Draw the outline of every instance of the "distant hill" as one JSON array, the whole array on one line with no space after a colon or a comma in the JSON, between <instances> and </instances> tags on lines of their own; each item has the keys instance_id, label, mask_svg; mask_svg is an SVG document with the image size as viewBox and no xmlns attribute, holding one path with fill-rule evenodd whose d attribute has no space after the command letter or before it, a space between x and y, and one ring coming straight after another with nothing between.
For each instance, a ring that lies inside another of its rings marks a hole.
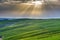
<instances>
[{"instance_id":1,"label":"distant hill","mask_svg":"<svg viewBox=\"0 0 60 40\"><path fill-rule=\"evenodd\" d=\"M0 20L9 20L6 18L0 18Z\"/></svg>"}]
</instances>

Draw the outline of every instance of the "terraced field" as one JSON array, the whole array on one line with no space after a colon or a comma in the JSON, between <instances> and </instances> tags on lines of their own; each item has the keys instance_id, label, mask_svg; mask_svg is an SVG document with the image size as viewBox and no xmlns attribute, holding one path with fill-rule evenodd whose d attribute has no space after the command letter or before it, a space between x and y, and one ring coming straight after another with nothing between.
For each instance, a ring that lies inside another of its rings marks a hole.
<instances>
[{"instance_id":1,"label":"terraced field","mask_svg":"<svg viewBox=\"0 0 60 40\"><path fill-rule=\"evenodd\" d=\"M10 20L4 21L0 21L0 36L2 36L3 40L60 40L60 19L46 19L42 20L44 19L38 19L40 20L36 19L35 20L33 19L26 19L22 20L24 19L21 19L17 20ZM2 26L3 25L5 26Z\"/></svg>"}]
</instances>

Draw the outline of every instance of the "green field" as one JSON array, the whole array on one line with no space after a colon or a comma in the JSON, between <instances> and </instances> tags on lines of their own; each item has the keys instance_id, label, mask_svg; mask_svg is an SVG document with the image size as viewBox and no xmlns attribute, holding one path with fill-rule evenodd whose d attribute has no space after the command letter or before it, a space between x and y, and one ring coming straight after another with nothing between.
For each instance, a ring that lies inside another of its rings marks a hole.
<instances>
[{"instance_id":1,"label":"green field","mask_svg":"<svg viewBox=\"0 0 60 40\"><path fill-rule=\"evenodd\" d=\"M34 19L36 20L32 19L26 19L22 20L24 19L21 19L17 20L10 20L0 21L0 25L5 25L1 27L0 28L0 36L2 36L3 40L60 40L60 19Z\"/></svg>"}]
</instances>

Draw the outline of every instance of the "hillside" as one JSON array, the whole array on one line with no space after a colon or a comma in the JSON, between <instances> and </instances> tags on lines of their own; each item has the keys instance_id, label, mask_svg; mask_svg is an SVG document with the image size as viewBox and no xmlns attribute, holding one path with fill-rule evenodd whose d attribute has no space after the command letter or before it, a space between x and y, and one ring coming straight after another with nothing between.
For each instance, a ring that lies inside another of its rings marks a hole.
<instances>
[{"instance_id":1,"label":"hillside","mask_svg":"<svg viewBox=\"0 0 60 40\"><path fill-rule=\"evenodd\" d=\"M3 40L60 40L60 19L34 19L36 20L32 19L28 20L30 19L26 19L22 20L24 19L20 19L18 20L10 20L0 21L0 36L2 36ZM5 25L3 26L1 28L1 25Z\"/></svg>"}]
</instances>

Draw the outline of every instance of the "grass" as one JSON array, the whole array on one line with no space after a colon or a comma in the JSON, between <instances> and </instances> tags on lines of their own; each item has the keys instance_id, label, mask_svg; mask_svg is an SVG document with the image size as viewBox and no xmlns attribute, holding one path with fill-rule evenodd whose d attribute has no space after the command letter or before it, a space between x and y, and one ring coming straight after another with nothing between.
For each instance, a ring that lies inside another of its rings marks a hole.
<instances>
[{"instance_id":1,"label":"grass","mask_svg":"<svg viewBox=\"0 0 60 40\"><path fill-rule=\"evenodd\" d=\"M43 19L45 20L41 19L34 19L36 20L32 19L18 19L20 20L16 19L18 20L10 20L0 21L0 26L1 24L5 26L1 27L0 28L0 35L2 36L3 40L60 40L60 19ZM7 25L8 24L10 25Z\"/></svg>"}]
</instances>

